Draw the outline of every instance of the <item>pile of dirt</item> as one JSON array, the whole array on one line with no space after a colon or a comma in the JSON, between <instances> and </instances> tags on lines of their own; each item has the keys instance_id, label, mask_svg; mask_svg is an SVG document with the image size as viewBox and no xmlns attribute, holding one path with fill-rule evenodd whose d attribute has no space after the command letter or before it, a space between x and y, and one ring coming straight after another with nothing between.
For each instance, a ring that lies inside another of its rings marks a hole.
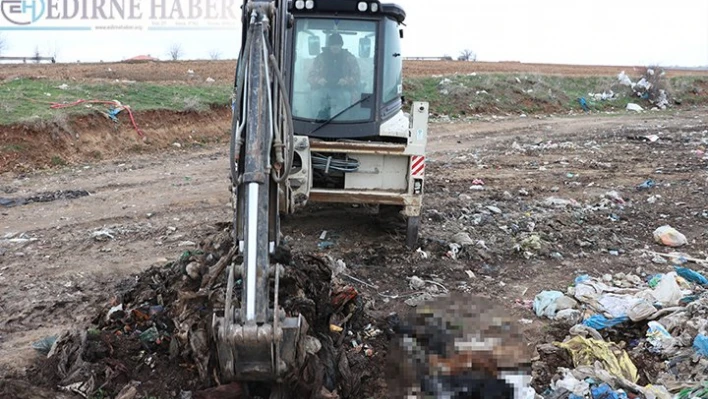
<instances>
[{"instance_id":1,"label":"pile of dirt","mask_svg":"<svg viewBox=\"0 0 708 399\"><path fill-rule=\"evenodd\" d=\"M500 374L500 370L520 370L519 365L531 365L525 343L517 328L517 322L491 301L468 296L448 297L426 302L416 309L401 315L377 308L371 300L341 279L347 270L344 261L292 252L284 245L274 258L285 267L280 280L280 302L288 315L303 315L309 324L304 367L291 372L285 380L286 390L295 398L385 398L411 389L440 394L504 389L511 399L517 387ZM197 249L184 251L177 260L118 282L111 298L95 316L90 326L74 329L38 342L34 347L45 354L27 376L38 385L29 393L23 393L21 381L6 381L0 388L0 394L19 398L46 395L79 395L86 398L105 397L125 399L139 397L184 398L244 398L265 395L259 385L233 383L221 380L212 327L213 315L223 310L226 291L226 271L231 263L242 262L232 243L229 224L224 224L200 242ZM240 298L242 284L239 279L234 290L234 298ZM474 345L474 349L459 348L460 342ZM481 342L487 345L481 349L475 345ZM386 381L397 381L390 388Z\"/></svg>"},{"instance_id":2,"label":"pile of dirt","mask_svg":"<svg viewBox=\"0 0 708 399\"><path fill-rule=\"evenodd\" d=\"M214 312L224 309L225 287L225 271L230 262L240 262L232 245L228 225L222 225L221 230L201 242L197 250L185 251L177 260L122 281L111 300L95 318L90 328L67 331L46 343L47 355L29 376L33 381L41 381L39 388L76 393L85 397L121 397L119 393L128 391L147 396L170 397L209 397L209 389L221 385L211 323ZM283 249L277 259L285 266L285 272L280 283L282 306L288 314L303 314L310 326L308 339L315 343L312 353L308 352L304 367L288 377L289 391L299 398L319 397L338 398L375 397L383 388L382 372L387 336L365 309L366 303L353 288L344 284L334 276L331 262L311 255L294 255ZM245 396L248 386L232 385L229 398L241 392ZM233 295L240 298L240 281Z\"/></svg>"},{"instance_id":3,"label":"pile of dirt","mask_svg":"<svg viewBox=\"0 0 708 399\"><path fill-rule=\"evenodd\" d=\"M118 123L112 121L104 114L97 111L87 115L77 115L58 117L48 121L38 120L3 127L0 131L0 140L3 144L0 150L0 172L33 170L34 168L55 167L90 160L96 161L113 158L126 154L137 154L157 151L176 150L190 146L203 146L209 143L220 142L228 139L231 120L230 107L213 107L207 111L201 112L158 110L134 112L135 120L144 135L137 134L128 115L117 115Z\"/></svg>"}]
</instances>

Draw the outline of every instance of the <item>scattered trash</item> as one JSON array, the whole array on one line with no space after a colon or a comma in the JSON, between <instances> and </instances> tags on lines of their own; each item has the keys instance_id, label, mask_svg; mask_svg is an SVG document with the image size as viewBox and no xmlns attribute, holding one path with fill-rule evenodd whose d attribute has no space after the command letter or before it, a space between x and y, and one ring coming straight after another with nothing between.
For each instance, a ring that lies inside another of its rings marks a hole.
<instances>
[{"instance_id":1,"label":"scattered trash","mask_svg":"<svg viewBox=\"0 0 708 399\"><path fill-rule=\"evenodd\" d=\"M671 247L680 247L688 244L686 236L680 233L680 232L668 225L666 225L659 228L653 233L655 241L660 244Z\"/></svg>"},{"instance_id":2,"label":"scattered trash","mask_svg":"<svg viewBox=\"0 0 708 399\"><path fill-rule=\"evenodd\" d=\"M556 344L557 346L568 350L571 354L575 367L584 366L593 366L597 360L602 365L604 370L608 371L612 375L619 378L628 380L633 383L637 382L639 378L636 366L632 362L627 352L618 348L615 344L608 342L576 336L565 342Z\"/></svg>"},{"instance_id":3,"label":"scattered trash","mask_svg":"<svg viewBox=\"0 0 708 399\"><path fill-rule=\"evenodd\" d=\"M545 200L544 201L544 205L551 207L566 207L571 206L575 207L580 205L574 200L570 200L553 197L550 197Z\"/></svg>"},{"instance_id":4,"label":"scattered trash","mask_svg":"<svg viewBox=\"0 0 708 399\"><path fill-rule=\"evenodd\" d=\"M644 182L637 187L638 190L647 190L656 187L656 182L650 179Z\"/></svg>"},{"instance_id":5,"label":"scattered trash","mask_svg":"<svg viewBox=\"0 0 708 399\"><path fill-rule=\"evenodd\" d=\"M86 190L60 190L53 192L44 192L27 197L21 198L6 198L0 197L0 206L11 208L12 207L31 204L34 203L45 203L60 200L68 200L80 198L91 195Z\"/></svg>"},{"instance_id":6,"label":"scattered trash","mask_svg":"<svg viewBox=\"0 0 708 399\"><path fill-rule=\"evenodd\" d=\"M577 304L576 301L566 296L562 293L557 291L544 291L536 296L533 304L533 308L537 316L541 317L544 316L554 320L560 311L576 308Z\"/></svg>"},{"instance_id":7,"label":"scattered trash","mask_svg":"<svg viewBox=\"0 0 708 399\"><path fill-rule=\"evenodd\" d=\"M32 344L32 348L36 350L40 353L44 355L48 355L52 347L57 339L57 335L53 336L50 336L37 341Z\"/></svg>"},{"instance_id":8,"label":"scattered trash","mask_svg":"<svg viewBox=\"0 0 708 399\"><path fill-rule=\"evenodd\" d=\"M329 249L335 246L335 243L330 241L322 241L318 243L318 247L320 250L324 250Z\"/></svg>"},{"instance_id":9,"label":"scattered trash","mask_svg":"<svg viewBox=\"0 0 708 399\"><path fill-rule=\"evenodd\" d=\"M123 110L129 113L129 118L134 129L140 137L144 138L145 137L144 133L138 126L135 120L135 117L130 106L121 104L118 100L85 100L81 99L71 103L50 103L50 109L61 109L65 108L74 107L83 104L87 104L89 107L93 104L101 104L109 107L116 114L121 111L114 111L118 109Z\"/></svg>"},{"instance_id":10,"label":"scattered trash","mask_svg":"<svg viewBox=\"0 0 708 399\"><path fill-rule=\"evenodd\" d=\"M626 322L630 319L625 316L618 317L609 319L602 315L596 314L585 320L583 323L585 325L599 331L604 329L611 328Z\"/></svg>"},{"instance_id":11,"label":"scattered trash","mask_svg":"<svg viewBox=\"0 0 708 399\"><path fill-rule=\"evenodd\" d=\"M412 290L420 290L424 288L426 284L425 281L420 278L416 276L412 276L414 277L409 278L409 285Z\"/></svg>"},{"instance_id":12,"label":"scattered trash","mask_svg":"<svg viewBox=\"0 0 708 399\"><path fill-rule=\"evenodd\" d=\"M628 103L626 108L628 111L643 112L644 110L640 105L633 103Z\"/></svg>"},{"instance_id":13,"label":"scattered trash","mask_svg":"<svg viewBox=\"0 0 708 399\"><path fill-rule=\"evenodd\" d=\"M487 206L487 209L493 213L497 214L501 214L503 213L501 209L495 206Z\"/></svg>"},{"instance_id":14,"label":"scattered trash","mask_svg":"<svg viewBox=\"0 0 708 399\"><path fill-rule=\"evenodd\" d=\"M698 355L705 357L708 357L708 336L700 334L695 337L693 344L693 347Z\"/></svg>"},{"instance_id":15,"label":"scattered trash","mask_svg":"<svg viewBox=\"0 0 708 399\"><path fill-rule=\"evenodd\" d=\"M674 268L677 274L688 281L699 284L704 286L708 286L708 279L701 274L693 270L681 267L675 266Z\"/></svg>"},{"instance_id":16,"label":"scattered trash","mask_svg":"<svg viewBox=\"0 0 708 399\"><path fill-rule=\"evenodd\" d=\"M458 244L461 246L470 246L475 244L474 239L473 241L469 234L464 232L461 232L456 234L451 238L451 242Z\"/></svg>"},{"instance_id":17,"label":"scattered trash","mask_svg":"<svg viewBox=\"0 0 708 399\"><path fill-rule=\"evenodd\" d=\"M651 294L655 300L664 306L677 306L682 296L681 289L676 280L677 274L674 272L663 275L660 281L651 293Z\"/></svg>"},{"instance_id":18,"label":"scattered trash","mask_svg":"<svg viewBox=\"0 0 708 399\"><path fill-rule=\"evenodd\" d=\"M618 76L619 83L622 85L631 87L632 85L633 87L633 83L629 77L625 72L626 71L622 71Z\"/></svg>"},{"instance_id":19,"label":"scattered trash","mask_svg":"<svg viewBox=\"0 0 708 399\"><path fill-rule=\"evenodd\" d=\"M206 81L205 79L206 83L214 83L215 81L216 80L210 77L207 77Z\"/></svg>"}]
</instances>

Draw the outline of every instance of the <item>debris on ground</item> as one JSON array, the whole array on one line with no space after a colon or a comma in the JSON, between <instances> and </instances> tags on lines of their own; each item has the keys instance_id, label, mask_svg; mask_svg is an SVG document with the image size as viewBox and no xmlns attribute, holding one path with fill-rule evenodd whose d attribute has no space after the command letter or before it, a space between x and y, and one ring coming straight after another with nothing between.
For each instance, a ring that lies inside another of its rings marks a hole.
<instances>
[{"instance_id":1,"label":"debris on ground","mask_svg":"<svg viewBox=\"0 0 708 399\"><path fill-rule=\"evenodd\" d=\"M565 340L537 346L539 356L534 364L534 388L545 398L569 397L616 398L692 398L695 391L707 393L705 383L708 378L708 324L705 319L708 312L708 279L698 271L674 264L666 273L641 277L637 275L621 273L599 277L579 276L565 294L559 291L543 291L534 300L534 311L538 317L548 318L568 328ZM558 321L559 309L575 308L582 314L581 318L571 323L566 319Z\"/></svg>"},{"instance_id":2,"label":"debris on ground","mask_svg":"<svg viewBox=\"0 0 708 399\"><path fill-rule=\"evenodd\" d=\"M680 247L688 244L686 236L679 232L679 231L668 225L666 225L661 227L654 231L653 235L656 242L669 247Z\"/></svg>"},{"instance_id":3,"label":"debris on ground","mask_svg":"<svg viewBox=\"0 0 708 399\"><path fill-rule=\"evenodd\" d=\"M60 190L53 192L44 192L34 195L22 198L6 198L0 197L0 206L5 207L11 207L25 205L33 203L43 203L61 200L69 200L84 197L90 195L86 190Z\"/></svg>"},{"instance_id":4,"label":"debris on ground","mask_svg":"<svg viewBox=\"0 0 708 399\"><path fill-rule=\"evenodd\" d=\"M93 397L100 392L111 397L130 398L164 394L159 397L172 397L172 392L187 391L194 393L193 397L212 398L220 389L210 329L213 312L223 308L225 293L225 280L222 272L226 264L236 260L227 226L220 233L199 243L197 251L186 251L176 261L152 268L138 276L125 280L112 298L94 318L91 327L71 330L35 343L35 348L47 357L37 372L37 381L86 397ZM326 260L311 256L282 255L286 270L280 280L282 307L290 314L303 314L310 326L310 336L305 338L308 354L305 367L289 377L290 389L300 397L313 397L323 391L336 392L339 398L356 398L373 393L378 386L367 387L366 381L375 375L377 354L385 350L385 333L375 325L386 321L372 319L364 309L366 303L355 288L344 283L334 272L343 276L347 266L341 261ZM432 292L447 292L444 286L434 281L413 277L410 285ZM108 232L100 231L100 236L108 236Z\"/></svg>"},{"instance_id":5,"label":"debris on ground","mask_svg":"<svg viewBox=\"0 0 708 399\"><path fill-rule=\"evenodd\" d=\"M664 83L665 77L665 71L652 68L647 68L638 81L633 82L629 76L623 70L618 76L618 80L619 84L631 88L631 97L639 98L648 102L658 109L666 109L670 103L668 93ZM641 109L635 109L640 106L633 104L632 110L628 106L628 110L637 111L641 111Z\"/></svg>"},{"instance_id":6,"label":"debris on ground","mask_svg":"<svg viewBox=\"0 0 708 399\"><path fill-rule=\"evenodd\" d=\"M645 110L639 105L634 103L628 103L626 109L629 111L641 112Z\"/></svg>"}]
</instances>

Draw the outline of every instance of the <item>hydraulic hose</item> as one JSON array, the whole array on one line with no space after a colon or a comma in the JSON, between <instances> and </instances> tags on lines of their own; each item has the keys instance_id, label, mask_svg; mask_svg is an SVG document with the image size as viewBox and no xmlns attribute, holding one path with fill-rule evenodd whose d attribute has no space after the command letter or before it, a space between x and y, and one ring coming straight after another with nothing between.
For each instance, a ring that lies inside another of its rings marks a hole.
<instances>
[{"instance_id":1,"label":"hydraulic hose","mask_svg":"<svg viewBox=\"0 0 708 399\"><path fill-rule=\"evenodd\" d=\"M252 50L252 31L255 25L251 25L248 30L245 44L238 63L236 79L236 94L234 106L234 117L232 121L232 128L230 148L230 169L232 180L232 184L238 185L238 173L234 161L240 152L241 140L240 136L244 125L245 125L244 116L242 112L242 99L244 91L246 67L250 58Z\"/></svg>"},{"instance_id":2,"label":"hydraulic hose","mask_svg":"<svg viewBox=\"0 0 708 399\"><path fill-rule=\"evenodd\" d=\"M287 138L287 153L285 163L285 167L280 177L275 176L275 171L273 171L272 176L274 181L279 184L285 181L291 172L294 158L294 127L291 108L282 74L279 70L275 56L271 54L269 58L270 64L274 71L277 83L281 92L281 97L284 107L287 125L286 127L287 133L283 136Z\"/></svg>"}]
</instances>

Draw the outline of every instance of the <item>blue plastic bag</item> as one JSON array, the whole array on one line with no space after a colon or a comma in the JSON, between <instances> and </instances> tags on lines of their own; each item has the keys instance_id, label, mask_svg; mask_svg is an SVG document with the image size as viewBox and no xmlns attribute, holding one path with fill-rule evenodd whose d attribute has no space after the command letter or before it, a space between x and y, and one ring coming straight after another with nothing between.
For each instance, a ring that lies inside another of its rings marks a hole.
<instances>
[{"instance_id":1,"label":"blue plastic bag","mask_svg":"<svg viewBox=\"0 0 708 399\"><path fill-rule=\"evenodd\" d=\"M608 384L603 384L596 387L591 388L592 398L595 399L621 399L622 397L620 393L614 392ZM626 398L626 393L623 397Z\"/></svg>"},{"instance_id":2,"label":"blue plastic bag","mask_svg":"<svg viewBox=\"0 0 708 399\"><path fill-rule=\"evenodd\" d=\"M687 280L701 285L708 285L708 279L701 274L693 270L687 268L675 266L674 268L678 275Z\"/></svg>"},{"instance_id":3,"label":"blue plastic bag","mask_svg":"<svg viewBox=\"0 0 708 399\"><path fill-rule=\"evenodd\" d=\"M582 275L577 277L576 276L575 283L577 285L582 284L586 282L591 280L591 277L588 275Z\"/></svg>"},{"instance_id":4,"label":"blue plastic bag","mask_svg":"<svg viewBox=\"0 0 708 399\"><path fill-rule=\"evenodd\" d=\"M533 305L533 309L538 317L545 316L549 318L553 318L556 313L556 302L559 298L563 297L563 293L556 291L544 291L535 296Z\"/></svg>"},{"instance_id":5,"label":"blue plastic bag","mask_svg":"<svg viewBox=\"0 0 708 399\"><path fill-rule=\"evenodd\" d=\"M694 338L693 348L697 353L698 354L705 357L708 357L708 337L704 335L697 335L695 339Z\"/></svg>"},{"instance_id":6,"label":"blue plastic bag","mask_svg":"<svg viewBox=\"0 0 708 399\"><path fill-rule=\"evenodd\" d=\"M596 314L587 319L583 323L584 325L595 329L599 331L604 329L613 327L628 321L629 319L628 317L624 316L611 319L607 319L604 315Z\"/></svg>"},{"instance_id":7,"label":"blue plastic bag","mask_svg":"<svg viewBox=\"0 0 708 399\"><path fill-rule=\"evenodd\" d=\"M649 179L637 187L638 190L647 190L655 187L656 186L656 182L651 179Z\"/></svg>"}]
</instances>

